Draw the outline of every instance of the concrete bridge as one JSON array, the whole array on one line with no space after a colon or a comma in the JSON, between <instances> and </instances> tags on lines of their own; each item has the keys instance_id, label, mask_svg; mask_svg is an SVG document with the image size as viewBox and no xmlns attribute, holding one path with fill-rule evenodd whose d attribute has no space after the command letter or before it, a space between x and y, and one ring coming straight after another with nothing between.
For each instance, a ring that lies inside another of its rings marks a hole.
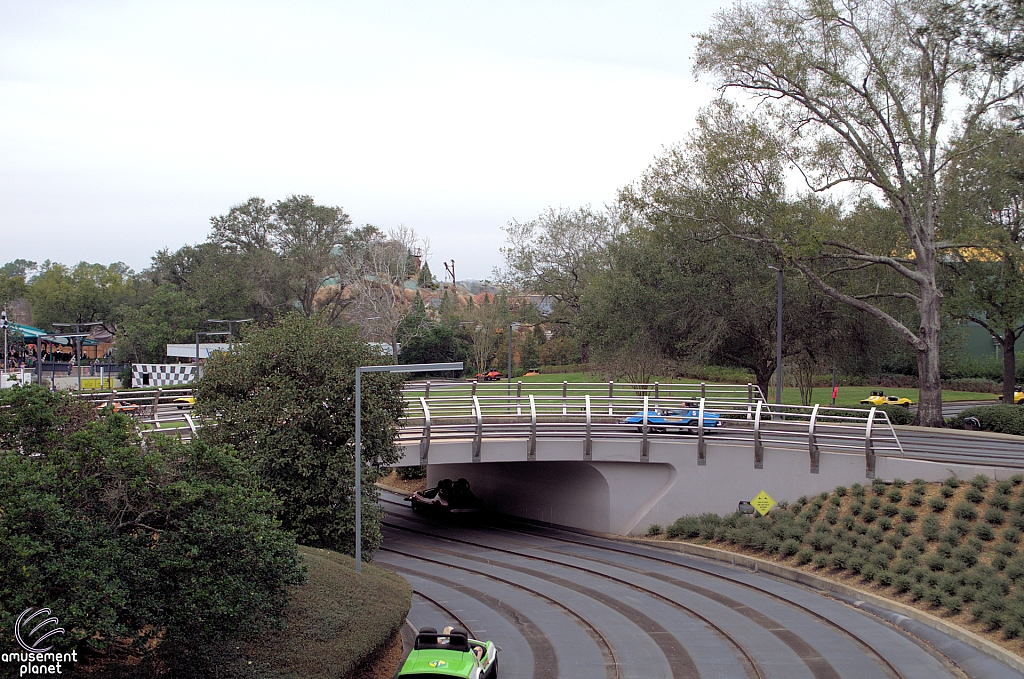
<instances>
[{"instance_id":1,"label":"concrete bridge","mask_svg":"<svg viewBox=\"0 0 1024 679\"><path fill-rule=\"evenodd\" d=\"M648 389L645 395L598 396L572 392L563 384L562 393L514 394L512 390L452 394L408 393L409 408L399 436L405 454L399 465L427 465L428 485L442 478L466 478L489 509L517 516L617 535L644 532L651 523L666 525L683 515L704 512L728 513L763 489L779 502L875 478L938 481L955 474L965 479L982 472L992 478L1004 478L1024 467L1024 448L1016 441L970 438L966 449L962 432L925 432L929 445L908 454L900 439L915 438L914 428L893 428L883 410L766 404L758 395L741 387L718 391L705 387ZM989 452L1009 443L1018 451L1000 457ZM675 412L682 422L673 425L655 413ZM708 414L717 414L721 426L709 427ZM640 415L640 423L623 423L627 417Z\"/></svg>"}]
</instances>

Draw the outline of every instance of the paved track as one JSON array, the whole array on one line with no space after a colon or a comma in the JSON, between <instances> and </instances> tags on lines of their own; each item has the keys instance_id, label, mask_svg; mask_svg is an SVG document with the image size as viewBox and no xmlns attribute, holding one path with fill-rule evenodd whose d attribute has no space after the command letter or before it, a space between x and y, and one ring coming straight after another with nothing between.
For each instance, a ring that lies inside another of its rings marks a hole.
<instances>
[{"instance_id":1,"label":"paved track","mask_svg":"<svg viewBox=\"0 0 1024 679\"><path fill-rule=\"evenodd\" d=\"M492 639L501 647L499 675L504 679L528 678L629 679L783 679L873 679L1022 678L1021 674L956 642L942 647L960 666L918 639L875 616L809 590L756 573L661 550L525 524L471 519L444 521L413 514L398 497L385 492L385 539L374 563L397 572L411 582L415 592L409 618L413 627L463 625L479 638Z\"/></svg>"}]
</instances>

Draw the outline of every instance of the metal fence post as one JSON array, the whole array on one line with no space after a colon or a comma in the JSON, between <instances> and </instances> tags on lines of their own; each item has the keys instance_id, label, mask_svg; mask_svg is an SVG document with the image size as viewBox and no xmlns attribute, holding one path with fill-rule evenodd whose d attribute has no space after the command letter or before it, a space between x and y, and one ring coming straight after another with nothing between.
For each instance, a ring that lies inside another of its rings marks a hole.
<instances>
[{"instance_id":1,"label":"metal fence post","mask_svg":"<svg viewBox=\"0 0 1024 679\"><path fill-rule=\"evenodd\" d=\"M763 402L759 399L756 405L756 411L754 417L754 429L753 433L754 439L754 469L763 469L763 456L764 452L761 437L761 432L760 428Z\"/></svg>"},{"instance_id":2,"label":"metal fence post","mask_svg":"<svg viewBox=\"0 0 1024 679\"><path fill-rule=\"evenodd\" d=\"M475 397L477 390L478 381L474 379L472 382L471 391L471 395Z\"/></svg>"},{"instance_id":3,"label":"metal fence post","mask_svg":"<svg viewBox=\"0 0 1024 679\"><path fill-rule=\"evenodd\" d=\"M751 406L753 402L753 392L751 383L747 383L748 398L747 405L748 403L747 414L747 419L750 420L752 416L751 410Z\"/></svg>"},{"instance_id":4,"label":"metal fence post","mask_svg":"<svg viewBox=\"0 0 1024 679\"><path fill-rule=\"evenodd\" d=\"M819 474L820 453L816 441L815 429L816 425L816 421L820 404L815 404L812 411L808 429L808 447L810 458L810 473L815 474Z\"/></svg>"},{"instance_id":5,"label":"metal fence post","mask_svg":"<svg viewBox=\"0 0 1024 679\"><path fill-rule=\"evenodd\" d=\"M866 478L871 479L875 479L875 464L876 460L872 440L872 434L873 422L876 410L876 407L872 407L869 412L865 428L865 451L866 473Z\"/></svg>"},{"instance_id":6,"label":"metal fence post","mask_svg":"<svg viewBox=\"0 0 1024 679\"><path fill-rule=\"evenodd\" d=\"M702 397L699 404L698 417L698 453L697 462L698 466L706 466L706 444L704 434L704 425L705 399L706 398ZM703 390L703 382L702 384L702 392Z\"/></svg>"},{"instance_id":7,"label":"metal fence post","mask_svg":"<svg viewBox=\"0 0 1024 679\"><path fill-rule=\"evenodd\" d=\"M479 399L475 394L472 398L476 421L476 428L472 452L472 462L481 462L482 433L483 429L482 414Z\"/></svg>"},{"instance_id":8,"label":"metal fence post","mask_svg":"<svg viewBox=\"0 0 1024 679\"><path fill-rule=\"evenodd\" d=\"M648 461L649 457L648 419L649 397L645 393L643 400L642 438L641 455L641 461Z\"/></svg>"},{"instance_id":9,"label":"metal fence post","mask_svg":"<svg viewBox=\"0 0 1024 679\"><path fill-rule=\"evenodd\" d=\"M584 458L586 460L592 460L592 431L591 398L588 393L585 397L586 423Z\"/></svg>"},{"instance_id":10,"label":"metal fence post","mask_svg":"<svg viewBox=\"0 0 1024 679\"><path fill-rule=\"evenodd\" d=\"M163 389L158 387L155 395L153 399L153 416L155 427L159 429L159 412L160 398L162 394Z\"/></svg>"},{"instance_id":11,"label":"metal fence post","mask_svg":"<svg viewBox=\"0 0 1024 679\"><path fill-rule=\"evenodd\" d=\"M522 382L520 379L517 383L517 391L516 395L517 401L517 417L522 415L521 403L522 389Z\"/></svg>"},{"instance_id":12,"label":"metal fence post","mask_svg":"<svg viewBox=\"0 0 1024 679\"><path fill-rule=\"evenodd\" d=\"M424 421L420 443L420 466L428 464L428 453L430 445L431 431L431 418L429 408L425 397L420 397L420 401L423 413Z\"/></svg>"},{"instance_id":13,"label":"metal fence post","mask_svg":"<svg viewBox=\"0 0 1024 679\"><path fill-rule=\"evenodd\" d=\"M562 399L563 397L562 406L562 414L565 415L567 414L566 400L567 394L567 388L568 382L563 380Z\"/></svg>"},{"instance_id":14,"label":"metal fence post","mask_svg":"<svg viewBox=\"0 0 1024 679\"><path fill-rule=\"evenodd\" d=\"M528 461L536 461L537 428L537 413L535 399L534 395L530 393L529 397L531 418L531 424L527 455Z\"/></svg>"},{"instance_id":15,"label":"metal fence post","mask_svg":"<svg viewBox=\"0 0 1024 679\"><path fill-rule=\"evenodd\" d=\"M609 388L608 394L609 400L608 415L611 416L614 414L613 409L613 392L614 384L613 380L608 382Z\"/></svg>"},{"instance_id":16,"label":"metal fence post","mask_svg":"<svg viewBox=\"0 0 1024 679\"><path fill-rule=\"evenodd\" d=\"M654 382L654 397L657 401L660 397L660 386L658 382Z\"/></svg>"},{"instance_id":17,"label":"metal fence post","mask_svg":"<svg viewBox=\"0 0 1024 679\"><path fill-rule=\"evenodd\" d=\"M106 406L112 408L116 400L117 396L117 389L112 389Z\"/></svg>"},{"instance_id":18,"label":"metal fence post","mask_svg":"<svg viewBox=\"0 0 1024 679\"><path fill-rule=\"evenodd\" d=\"M429 398L430 394L430 390L431 384L430 379L425 382L424 396L425 398Z\"/></svg>"},{"instance_id":19,"label":"metal fence post","mask_svg":"<svg viewBox=\"0 0 1024 679\"><path fill-rule=\"evenodd\" d=\"M701 383L701 397L702 399L706 398L706 383L702 382Z\"/></svg>"}]
</instances>

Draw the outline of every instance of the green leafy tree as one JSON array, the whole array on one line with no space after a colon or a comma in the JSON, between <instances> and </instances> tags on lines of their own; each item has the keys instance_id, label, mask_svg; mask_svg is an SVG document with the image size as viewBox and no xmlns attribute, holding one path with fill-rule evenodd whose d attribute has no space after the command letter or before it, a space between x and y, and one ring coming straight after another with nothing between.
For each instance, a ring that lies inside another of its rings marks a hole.
<instances>
[{"instance_id":1,"label":"green leafy tree","mask_svg":"<svg viewBox=\"0 0 1024 679\"><path fill-rule=\"evenodd\" d=\"M27 289L26 279L31 271L36 267L36 263L21 259L17 259L7 263L0 267L0 308L6 308L12 303L26 295Z\"/></svg>"},{"instance_id":2,"label":"green leafy tree","mask_svg":"<svg viewBox=\"0 0 1024 679\"><path fill-rule=\"evenodd\" d=\"M355 368L361 365L380 364L385 358L355 336L355 330L333 328L322 317L291 314L269 327L249 329L239 344L210 358L196 387L196 412L217 425L202 428L203 439L213 444L231 444L253 465L265 488L273 491L283 502L279 518L302 544L354 554L354 486ZM368 560L382 540L379 527L382 514L374 484L383 474L383 469L399 459L395 441L397 423L403 409L400 378L387 374L367 374L362 387L363 523L363 553Z\"/></svg>"},{"instance_id":3,"label":"green leafy tree","mask_svg":"<svg viewBox=\"0 0 1024 679\"><path fill-rule=\"evenodd\" d=\"M780 129L786 162L795 164L814 192L845 185L878 193L897 217L898 240L834 230L806 229L746 209L742 220L735 214L719 214L718 226L777 247L780 254L830 296L882 321L916 351L921 392L918 424L943 427L939 365L942 297L937 276L940 254L963 243L960 233L944 231L938 221L942 174L964 151L954 140L971 137L976 127L995 115L1015 115L1024 86L1019 56L1020 12L994 15L983 4L940 0L873 0L853 4L834 1L762 0L733 6L717 15L710 30L699 36L695 72L712 76L720 89L738 91L756 100L764 123L726 123L734 132L716 141L724 157L745 155ZM775 189L775 179L764 182L754 171L758 164L732 163L732 182L724 173L727 164L695 165L675 180L688 180L685 185L719 192ZM851 294L829 280L854 268L885 268L895 285L871 293ZM912 301L916 307L917 325L907 324L874 302L886 298ZM949 100L961 96L959 122ZM1005 58L990 58L994 52L1004 52ZM739 186L749 180L753 188Z\"/></svg>"},{"instance_id":4,"label":"green leafy tree","mask_svg":"<svg viewBox=\"0 0 1024 679\"><path fill-rule=\"evenodd\" d=\"M400 363L406 364L446 362L467 362L469 353L468 349L464 342L459 339L451 329L445 326L435 324L408 339L403 344L400 356ZM437 377L438 373L423 376L428 378Z\"/></svg>"},{"instance_id":5,"label":"green leafy tree","mask_svg":"<svg viewBox=\"0 0 1024 679\"><path fill-rule=\"evenodd\" d=\"M156 288L141 306L123 308L119 314L121 321L118 327L116 355L119 362L158 363L165 361L167 343L190 343L194 341L196 331L206 318L199 300L168 285L163 285Z\"/></svg>"},{"instance_id":6,"label":"green leafy tree","mask_svg":"<svg viewBox=\"0 0 1024 679\"><path fill-rule=\"evenodd\" d=\"M269 492L256 490L254 476L229 449L159 438L144 445L132 420L121 414L102 415L62 394L51 394L39 386L0 391L0 512L0 639L13 644L13 623L20 610L44 603L58 613L67 633L53 640L60 650L124 649L143 654L153 648L173 665L185 655L205 657L232 636L259 632L280 619L289 586L303 581L294 538L280 529L273 516L279 501Z\"/></svg>"},{"instance_id":7,"label":"green leafy tree","mask_svg":"<svg viewBox=\"0 0 1024 679\"><path fill-rule=\"evenodd\" d=\"M115 263L107 266L82 262L72 268L47 260L29 282L28 297L33 307L33 321L37 326L48 329L54 322L74 322L113 321L116 308L134 297L136 290L133 272L123 263Z\"/></svg>"},{"instance_id":8,"label":"green leafy tree","mask_svg":"<svg viewBox=\"0 0 1024 679\"><path fill-rule=\"evenodd\" d=\"M949 273L946 308L955 318L973 321L986 329L1003 351L1003 398L1006 403L1013 403L1016 368L1015 344L1024 331L1024 183L1024 138L1019 131L1003 128L979 130L974 138L962 140L971 149L947 175L943 186L945 199L942 220L945 225L960 232L977 234L975 241L986 245L951 250L943 260Z\"/></svg>"}]
</instances>

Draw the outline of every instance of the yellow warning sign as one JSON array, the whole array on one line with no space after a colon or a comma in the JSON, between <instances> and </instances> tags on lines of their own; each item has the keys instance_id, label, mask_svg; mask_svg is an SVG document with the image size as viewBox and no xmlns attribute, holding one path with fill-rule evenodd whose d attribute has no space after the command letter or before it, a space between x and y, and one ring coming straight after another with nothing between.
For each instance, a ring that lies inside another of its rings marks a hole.
<instances>
[{"instance_id":1,"label":"yellow warning sign","mask_svg":"<svg viewBox=\"0 0 1024 679\"><path fill-rule=\"evenodd\" d=\"M768 513L769 511L777 503L763 490L756 495L751 502L751 504L762 516Z\"/></svg>"}]
</instances>

